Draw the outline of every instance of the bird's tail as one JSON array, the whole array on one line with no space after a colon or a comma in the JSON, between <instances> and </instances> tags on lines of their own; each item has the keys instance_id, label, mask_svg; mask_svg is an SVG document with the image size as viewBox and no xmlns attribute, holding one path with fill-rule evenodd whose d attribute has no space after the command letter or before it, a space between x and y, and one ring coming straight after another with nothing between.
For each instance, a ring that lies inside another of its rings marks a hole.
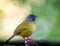
<instances>
[{"instance_id":1,"label":"bird's tail","mask_svg":"<svg viewBox=\"0 0 60 46\"><path fill-rule=\"evenodd\" d=\"M8 43L15 35L12 35L9 39L4 42L4 44Z\"/></svg>"}]
</instances>

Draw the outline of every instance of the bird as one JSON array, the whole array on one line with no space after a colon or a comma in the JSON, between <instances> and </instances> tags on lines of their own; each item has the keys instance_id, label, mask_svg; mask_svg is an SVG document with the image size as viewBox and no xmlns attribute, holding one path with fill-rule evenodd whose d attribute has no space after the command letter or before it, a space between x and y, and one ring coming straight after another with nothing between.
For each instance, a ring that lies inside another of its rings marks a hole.
<instances>
[{"instance_id":1,"label":"bird","mask_svg":"<svg viewBox=\"0 0 60 46\"><path fill-rule=\"evenodd\" d=\"M24 38L25 40L31 36L33 33L35 29L36 25L35 21L37 16L33 15L35 14L32 14L28 15L24 21L20 24L18 25L13 34L9 39L4 42L7 43L15 36L20 36ZM25 41L25 42L26 42L27 41Z\"/></svg>"}]
</instances>

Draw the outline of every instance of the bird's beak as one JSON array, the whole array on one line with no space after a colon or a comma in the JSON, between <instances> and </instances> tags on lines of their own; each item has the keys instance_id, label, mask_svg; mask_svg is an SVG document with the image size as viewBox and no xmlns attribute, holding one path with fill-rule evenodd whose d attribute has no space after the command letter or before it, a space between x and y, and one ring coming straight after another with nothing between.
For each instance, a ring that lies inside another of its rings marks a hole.
<instances>
[{"instance_id":1,"label":"bird's beak","mask_svg":"<svg viewBox=\"0 0 60 46\"><path fill-rule=\"evenodd\" d=\"M36 15L35 17L37 17Z\"/></svg>"}]
</instances>

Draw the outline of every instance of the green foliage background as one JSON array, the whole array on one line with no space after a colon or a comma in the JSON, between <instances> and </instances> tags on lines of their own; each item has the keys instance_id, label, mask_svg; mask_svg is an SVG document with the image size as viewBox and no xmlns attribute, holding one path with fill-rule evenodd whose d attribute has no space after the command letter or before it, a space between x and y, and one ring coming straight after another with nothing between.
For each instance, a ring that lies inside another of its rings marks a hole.
<instances>
[{"instance_id":1,"label":"green foliage background","mask_svg":"<svg viewBox=\"0 0 60 46\"><path fill-rule=\"evenodd\" d=\"M58 0L38 0L38 2L34 2L34 0L32 3L32 0L31 1L30 3L30 1L26 0L19 0L20 4L22 2L24 4L28 2L29 2L32 8L32 14L33 14L37 16L36 23L36 29L34 33L30 38L37 41L42 40L55 41L60 41L60 1Z\"/></svg>"},{"instance_id":2,"label":"green foliage background","mask_svg":"<svg viewBox=\"0 0 60 46\"><path fill-rule=\"evenodd\" d=\"M38 16L36 21L36 25L37 25L35 33L30 37L33 39L38 40L42 40L55 41L60 41L60 1L58 0L44 0L42 3L40 2L41 4L36 3L32 3L32 13ZM39 1L40 1L40 0L39 0Z\"/></svg>"}]
</instances>

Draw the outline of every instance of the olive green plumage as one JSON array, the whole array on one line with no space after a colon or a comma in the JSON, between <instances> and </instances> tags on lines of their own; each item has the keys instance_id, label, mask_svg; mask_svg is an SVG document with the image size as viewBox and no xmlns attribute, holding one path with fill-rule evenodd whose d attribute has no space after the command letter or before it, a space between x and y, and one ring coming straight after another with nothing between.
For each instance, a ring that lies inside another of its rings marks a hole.
<instances>
[{"instance_id":1,"label":"olive green plumage","mask_svg":"<svg viewBox=\"0 0 60 46\"><path fill-rule=\"evenodd\" d=\"M14 34L4 43L8 43L10 39L14 37L15 36L22 36L24 38L29 38L27 37L31 36L35 29L35 20L36 16L32 14L28 15L30 16L27 16L26 20L17 26L17 27L14 32Z\"/></svg>"},{"instance_id":2,"label":"olive green plumage","mask_svg":"<svg viewBox=\"0 0 60 46\"><path fill-rule=\"evenodd\" d=\"M24 22L21 24L15 29L14 34L24 37L29 37L34 31L35 27L35 23L33 22Z\"/></svg>"}]
</instances>

